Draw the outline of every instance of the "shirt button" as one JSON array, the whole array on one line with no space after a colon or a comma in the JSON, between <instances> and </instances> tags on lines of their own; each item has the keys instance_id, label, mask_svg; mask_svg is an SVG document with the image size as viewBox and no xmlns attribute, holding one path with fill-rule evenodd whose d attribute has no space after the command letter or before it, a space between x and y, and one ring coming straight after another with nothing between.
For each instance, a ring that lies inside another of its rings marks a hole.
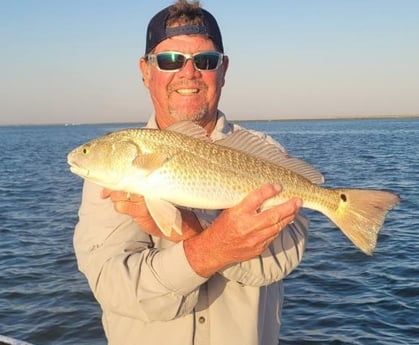
<instances>
[{"instance_id":1,"label":"shirt button","mask_svg":"<svg viewBox=\"0 0 419 345\"><path fill-rule=\"evenodd\" d=\"M199 316L199 323L203 324L203 322L204 324L206 320L205 317L201 316L200 318Z\"/></svg>"}]
</instances>

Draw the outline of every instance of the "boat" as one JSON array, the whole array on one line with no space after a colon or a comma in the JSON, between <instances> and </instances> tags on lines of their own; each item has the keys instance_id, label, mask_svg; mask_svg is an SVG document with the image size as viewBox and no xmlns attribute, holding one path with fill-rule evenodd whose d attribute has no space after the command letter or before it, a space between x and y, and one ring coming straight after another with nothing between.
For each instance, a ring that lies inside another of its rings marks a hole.
<instances>
[{"instance_id":1,"label":"boat","mask_svg":"<svg viewBox=\"0 0 419 345\"><path fill-rule=\"evenodd\" d=\"M19 340L12 338L6 336L0 335L0 345L34 345L27 342Z\"/></svg>"}]
</instances>

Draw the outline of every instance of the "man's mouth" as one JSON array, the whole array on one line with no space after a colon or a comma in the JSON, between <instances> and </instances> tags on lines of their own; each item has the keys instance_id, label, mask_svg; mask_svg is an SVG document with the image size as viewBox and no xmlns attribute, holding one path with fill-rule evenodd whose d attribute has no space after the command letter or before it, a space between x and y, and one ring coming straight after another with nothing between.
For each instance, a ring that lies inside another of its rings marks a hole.
<instances>
[{"instance_id":1,"label":"man's mouth","mask_svg":"<svg viewBox=\"0 0 419 345\"><path fill-rule=\"evenodd\" d=\"M199 89L195 88L183 88L181 89L177 89L176 92L181 95L186 95L184 96L196 94L199 92Z\"/></svg>"}]
</instances>

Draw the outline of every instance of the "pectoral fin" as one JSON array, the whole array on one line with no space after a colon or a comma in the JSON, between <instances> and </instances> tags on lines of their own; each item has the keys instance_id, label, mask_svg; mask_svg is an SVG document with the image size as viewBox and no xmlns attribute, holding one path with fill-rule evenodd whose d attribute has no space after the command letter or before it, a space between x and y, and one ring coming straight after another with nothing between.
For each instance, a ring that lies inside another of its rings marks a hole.
<instances>
[{"instance_id":1,"label":"pectoral fin","mask_svg":"<svg viewBox=\"0 0 419 345\"><path fill-rule=\"evenodd\" d=\"M149 212L153 219L156 223L164 235L169 236L171 235L172 230L174 230L180 235L182 235L182 220L180 211L171 203L164 200L159 199L145 198L146 205Z\"/></svg>"},{"instance_id":2,"label":"pectoral fin","mask_svg":"<svg viewBox=\"0 0 419 345\"><path fill-rule=\"evenodd\" d=\"M169 156L163 153L152 153L148 154L140 154L136 156L136 158L131 162L134 167L144 171L148 174L160 168L169 160Z\"/></svg>"}]
</instances>

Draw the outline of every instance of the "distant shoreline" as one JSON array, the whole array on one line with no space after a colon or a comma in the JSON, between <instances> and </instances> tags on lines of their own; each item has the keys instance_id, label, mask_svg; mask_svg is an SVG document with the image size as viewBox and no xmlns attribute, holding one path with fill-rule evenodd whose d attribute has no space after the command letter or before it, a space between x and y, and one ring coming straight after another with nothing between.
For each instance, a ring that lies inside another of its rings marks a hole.
<instances>
[{"instance_id":1,"label":"distant shoreline","mask_svg":"<svg viewBox=\"0 0 419 345\"><path fill-rule=\"evenodd\" d=\"M268 121L306 121L339 120L371 120L378 119L376 120L383 119L401 119L405 118L408 119L415 118L419 118L419 114L415 114L411 115L375 115L359 116L355 115L337 116L335 115L319 117L297 117L299 118L291 117L285 117L274 119L253 119L233 120L230 121L234 122L245 122Z\"/></svg>"},{"instance_id":2,"label":"distant shoreline","mask_svg":"<svg viewBox=\"0 0 419 345\"><path fill-rule=\"evenodd\" d=\"M404 114L400 115L368 115L364 116L352 115L344 115L340 116L338 115L334 115L318 117L291 117L269 118L247 119L239 119L229 120L232 122L249 122L266 121L270 122L293 121L308 121L347 120L369 120L392 119L408 119L419 118L419 114ZM44 123L36 124L38 123L18 124L0 124L0 127L8 127L31 126L69 126L92 125L106 125L125 124L129 125L136 124L143 124L148 121L132 121L127 122L121 121L116 121L114 122L97 122L75 123Z\"/></svg>"}]
</instances>

